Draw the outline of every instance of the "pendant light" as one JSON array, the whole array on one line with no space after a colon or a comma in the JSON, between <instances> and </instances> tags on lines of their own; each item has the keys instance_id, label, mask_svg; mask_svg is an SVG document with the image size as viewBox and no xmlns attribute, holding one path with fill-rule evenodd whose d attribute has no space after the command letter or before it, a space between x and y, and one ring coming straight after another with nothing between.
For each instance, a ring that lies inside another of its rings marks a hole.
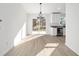
<instances>
[{"instance_id":1,"label":"pendant light","mask_svg":"<svg viewBox=\"0 0 79 59\"><path fill-rule=\"evenodd\" d=\"M40 12L37 18L38 19L42 20L46 18L43 17L42 10L42 3L40 3Z\"/></svg>"}]
</instances>

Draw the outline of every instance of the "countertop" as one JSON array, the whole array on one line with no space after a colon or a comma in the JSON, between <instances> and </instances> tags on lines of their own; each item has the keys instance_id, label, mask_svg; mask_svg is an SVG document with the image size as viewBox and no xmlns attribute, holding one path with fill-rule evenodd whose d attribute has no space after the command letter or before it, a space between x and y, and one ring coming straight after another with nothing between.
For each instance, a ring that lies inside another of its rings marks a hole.
<instances>
[{"instance_id":1,"label":"countertop","mask_svg":"<svg viewBox=\"0 0 79 59\"><path fill-rule=\"evenodd\" d=\"M53 25L50 27L55 28L65 28L65 26L53 26Z\"/></svg>"}]
</instances>

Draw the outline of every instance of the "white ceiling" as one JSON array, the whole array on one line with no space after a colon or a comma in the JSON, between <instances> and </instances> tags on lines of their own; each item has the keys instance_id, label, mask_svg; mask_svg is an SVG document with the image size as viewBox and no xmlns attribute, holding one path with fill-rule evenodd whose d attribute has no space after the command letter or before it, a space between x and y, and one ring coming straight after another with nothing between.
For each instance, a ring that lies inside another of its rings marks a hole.
<instances>
[{"instance_id":1,"label":"white ceiling","mask_svg":"<svg viewBox=\"0 0 79 59\"><path fill-rule=\"evenodd\" d=\"M65 3L43 3L42 6L42 12L45 13L49 14L50 13L58 11L66 13L65 12ZM40 11L40 4L38 3L24 3L21 5L23 5L25 10L26 10L27 13L39 13Z\"/></svg>"}]
</instances>

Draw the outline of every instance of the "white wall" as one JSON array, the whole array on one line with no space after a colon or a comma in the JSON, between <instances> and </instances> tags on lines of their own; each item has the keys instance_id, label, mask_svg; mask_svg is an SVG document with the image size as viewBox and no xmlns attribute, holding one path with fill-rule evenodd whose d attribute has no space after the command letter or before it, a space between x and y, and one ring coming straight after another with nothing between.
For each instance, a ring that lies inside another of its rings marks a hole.
<instances>
[{"instance_id":1,"label":"white wall","mask_svg":"<svg viewBox=\"0 0 79 59\"><path fill-rule=\"evenodd\" d=\"M0 55L4 55L8 50L14 46L14 39L21 28L23 26L26 19L25 11L24 10L21 5L22 4L9 4L11 3L7 4L8 3L4 4L0 4L0 19L4 20L0 23Z\"/></svg>"},{"instance_id":2,"label":"white wall","mask_svg":"<svg viewBox=\"0 0 79 59\"><path fill-rule=\"evenodd\" d=\"M79 55L79 4L77 3L70 3L72 4L68 3L70 4L66 4L66 45Z\"/></svg>"},{"instance_id":3,"label":"white wall","mask_svg":"<svg viewBox=\"0 0 79 59\"><path fill-rule=\"evenodd\" d=\"M46 33L50 35L52 34L51 23L52 19L52 15L51 14L47 14L45 15L46 21Z\"/></svg>"}]
</instances>

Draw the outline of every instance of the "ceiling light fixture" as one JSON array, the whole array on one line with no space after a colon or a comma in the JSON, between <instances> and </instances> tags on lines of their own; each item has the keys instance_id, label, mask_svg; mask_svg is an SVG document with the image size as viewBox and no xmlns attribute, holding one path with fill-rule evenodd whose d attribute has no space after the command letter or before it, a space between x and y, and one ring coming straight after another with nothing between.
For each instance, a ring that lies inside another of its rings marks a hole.
<instances>
[{"instance_id":1,"label":"ceiling light fixture","mask_svg":"<svg viewBox=\"0 0 79 59\"><path fill-rule=\"evenodd\" d=\"M43 18L42 9L42 3L40 3L40 12L38 17L36 18L42 20L46 18L44 16Z\"/></svg>"}]
</instances>

